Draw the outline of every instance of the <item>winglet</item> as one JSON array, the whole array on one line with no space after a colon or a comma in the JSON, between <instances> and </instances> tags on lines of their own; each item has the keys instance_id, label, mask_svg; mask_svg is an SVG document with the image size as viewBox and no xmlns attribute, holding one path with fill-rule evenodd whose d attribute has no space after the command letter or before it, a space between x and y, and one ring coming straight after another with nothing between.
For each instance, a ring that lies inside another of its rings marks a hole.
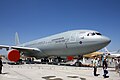
<instances>
[{"instance_id":1,"label":"winglet","mask_svg":"<svg viewBox=\"0 0 120 80\"><path fill-rule=\"evenodd\" d=\"M19 45L20 44L19 39L18 33L16 31L15 38L15 45Z\"/></svg>"}]
</instances>

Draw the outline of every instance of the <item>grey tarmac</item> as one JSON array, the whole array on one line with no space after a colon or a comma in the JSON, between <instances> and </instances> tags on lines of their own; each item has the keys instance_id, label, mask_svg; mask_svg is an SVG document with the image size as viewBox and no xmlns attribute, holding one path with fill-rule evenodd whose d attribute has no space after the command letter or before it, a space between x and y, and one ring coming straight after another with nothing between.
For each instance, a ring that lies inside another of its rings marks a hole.
<instances>
[{"instance_id":1,"label":"grey tarmac","mask_svg":"<svg viewBox=\"0 0 120 80\"><path fill-rule=\"evenodd\" d=\"M114 71L114 68L108 68L109 74L108 72L109 78L103 78L103 72L102 68L98 68L98 74L101 74L98 76L93 76L93 68L91 67L82 67L66 66L51 65L45 64L32 64L16 65L12 65L4 64L3 68L3 72L4 73L0 74L0 80L120 80L120 78L119 74Z\"/></svg>"}]
</instances>

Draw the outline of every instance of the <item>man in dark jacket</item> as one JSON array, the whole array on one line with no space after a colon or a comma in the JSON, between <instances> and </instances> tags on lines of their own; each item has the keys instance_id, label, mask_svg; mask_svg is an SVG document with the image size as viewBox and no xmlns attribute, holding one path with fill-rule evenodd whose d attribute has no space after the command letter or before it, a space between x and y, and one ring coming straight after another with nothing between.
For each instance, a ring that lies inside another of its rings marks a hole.
<instances>
[{"instance_id":1,"label":"man in dark jacket","mask_svg":"<svg viewBox=\"0 0 120 80\"><path fill-rule=\"evenodd\" d=\"M0 57L0 74L2 74L2 65L3 67L2 62L2 57Z\"/></svg>"},{"instance_id":2,"label":"man in dark jacket","mask_svg":"<svg viewBox=\"0 0 120 80\"><path fill-rule=\"evenodd\" d=\"M110 76L105 76L108 74L108 70L107 69L108 65L105 57L103 63L103 64L104 76L103 74L104 78L108 78Z\"/></svg>"}]
</instances>

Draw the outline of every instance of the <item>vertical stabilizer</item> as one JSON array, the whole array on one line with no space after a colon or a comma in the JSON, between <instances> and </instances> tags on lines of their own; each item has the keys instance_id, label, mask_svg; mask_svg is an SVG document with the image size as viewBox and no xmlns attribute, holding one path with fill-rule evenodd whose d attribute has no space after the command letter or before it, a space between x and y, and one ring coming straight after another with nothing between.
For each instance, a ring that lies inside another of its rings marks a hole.
<instances>
[{"instance_id":1,"label":"vertical stabilizer","mask_svg":"<svg viewBox=\"0 0 120 80\"><path fill-rule=\"evenodd\" d=\"M105 50L105 52L110 53L106 47L104 48Z\"/></svg>"},{"instance_id":2,"label":"vertical stabilizer","mask_svg":"<svg viewBox=\"0 0 120 80\"><path fill-rule=\"evenodd\" d=\"M110 53L106 47L104 48L107 55L110 55L111 53L111 51Z\"/></svg>"},{"instance_id":3,"label":"vertical stabilizer","mask_svg":"<svg viewBox=\"0 0 120 80\"><path fill-rule=\"evenodd\" d=\"M19 39L18 33L16 31L15 38L15 44L16 46L20 44Z\"/></svg>"}]
</instances>

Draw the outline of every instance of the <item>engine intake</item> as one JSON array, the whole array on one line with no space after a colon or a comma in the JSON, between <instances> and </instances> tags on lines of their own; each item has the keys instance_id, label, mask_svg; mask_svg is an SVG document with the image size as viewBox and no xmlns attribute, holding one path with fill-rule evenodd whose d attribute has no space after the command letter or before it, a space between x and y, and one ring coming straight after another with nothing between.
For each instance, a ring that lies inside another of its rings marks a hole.
<instances>
[{"instance_id":1,"label":"engine intake","mask_svg":"<svg viewBox=\"0 0 120 80\"><path fill-rule=\"evenodd\" d=\"M18 50L14 49L13 49L9 51L8 54L8 59L11 61L17 62L20 58L20 54Z\"/></svg>"}]
</instances>

